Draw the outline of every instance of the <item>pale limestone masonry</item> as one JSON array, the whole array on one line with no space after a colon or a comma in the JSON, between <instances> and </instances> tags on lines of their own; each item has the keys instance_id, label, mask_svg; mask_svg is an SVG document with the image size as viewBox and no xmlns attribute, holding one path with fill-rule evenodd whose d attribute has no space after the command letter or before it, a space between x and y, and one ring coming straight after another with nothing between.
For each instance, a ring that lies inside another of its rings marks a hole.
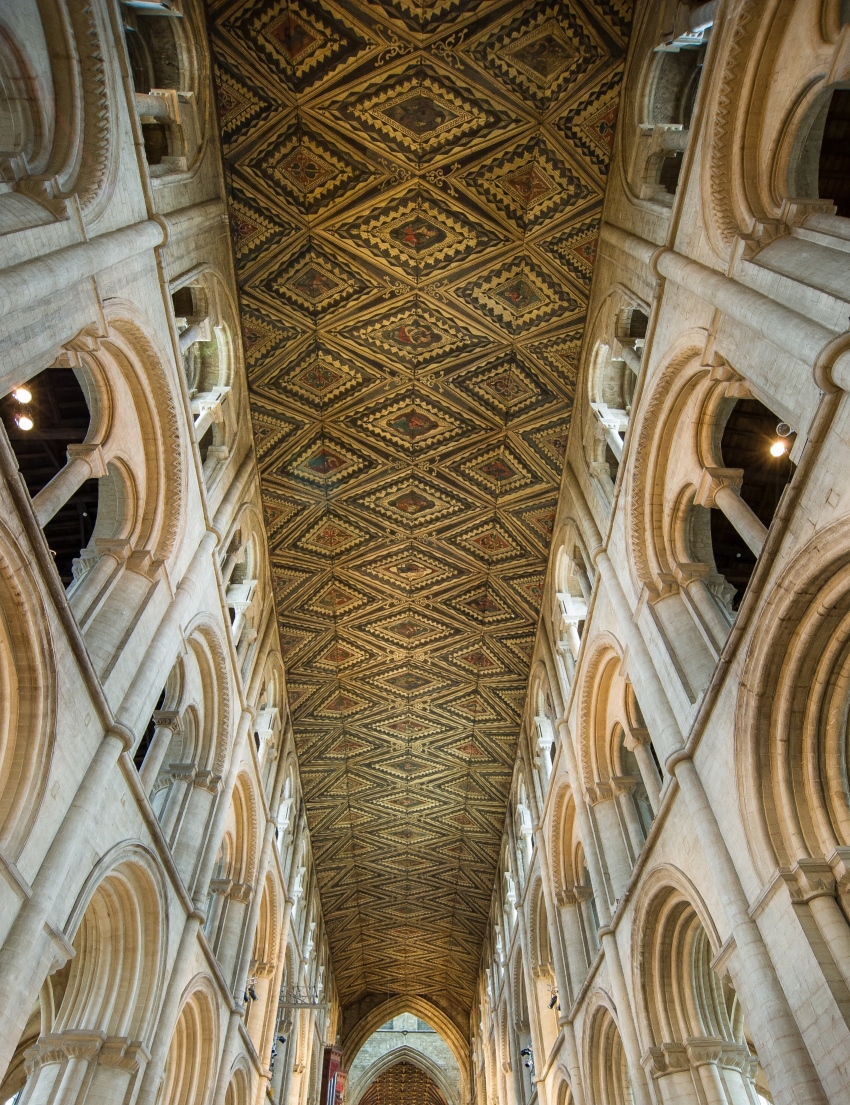
<instances>
[{"instance_id":1,"label":"pale limestone masonry","mask_svg":"<svg viewBox=\"0 0 850 1105\"><path fill-rule=\"evenodd\" d=\"M827 0L690 4L663 1L637 4L542 618L471 1031L478 1105L634 1105L773 1101L791 1105L850 1102L850 789L848 785L847 706L850 384L850 224L817 187L829 152L822 140L833 91L850 81L850 11ZM747 482L768 473L779 422L796 468L773 513L755 510ZM675 110L689 65L698 89L690 121ZM745 590L726 579L749 549L758 558Z\"/></svg>"},{"instance_id":2,"label":"pale limestone masonry","mask_svg":"<svg viewBox=\"0 0 850 1105\"><path fill-rule=\"evenodd\" d=\"M452 1105L839 1105L850 1100L850 647L850 223L821 191L833 94L850 87L850 10L843 0L639 0L631 43L541 622L469 1040L446 1018L433 1017L434 1034L406 1029L427 1007L411 994L365 1012L343 1042L352 1105L393 1057L421 1064ZM67 465L30 497L14 431L0 436L0 1103L67 1105L318 1105L323 1048L338 1041L338 1010L298 777L266 557L203 23L199 0L7 0L0 8L0 392L29 383L38 420L52 371L80 394L90 421L67 441ZM123 25L142 35L153 18L174 34L173 87L134 88ZM93 478L99 497L65 588L45 529ZM788 442L792 469L767 455L774 440Z\"/></svg>"},{"instance_id":3,"label":"pale limestone masonry","mask_svg":"<svg viewBox=\"0 0 850 1105\"><path fill-rule=\"evenodd\" d=\"M324 1044L336 1036L333 985L298 779L262 526L201 3L181 3L183 18L147 16L142 5L66 0L17 0L0 6L0 332L2 392L29 380L38 435L52 365L75 370L92 417L84 443L69 444L67 466L31 501L18 473L13 440L0 433L0 511L2 716L0 767L0 1101L71 1101L240 1105L263 1100L269 1083L278 1099L305 1102L320 1073ZM131 82L122 22L145 29L144 19L158 19L174 36L178 88L157 91L170 150L157 164L147 164L140 107ZM90 477L101 477L96 528L77 558L67 595L54 569L43 527ZM315 1008L277 1008L281 987L319 998ZM180 303L193 304L197 318L178 314Z\"/></svg>"}]
</instances>

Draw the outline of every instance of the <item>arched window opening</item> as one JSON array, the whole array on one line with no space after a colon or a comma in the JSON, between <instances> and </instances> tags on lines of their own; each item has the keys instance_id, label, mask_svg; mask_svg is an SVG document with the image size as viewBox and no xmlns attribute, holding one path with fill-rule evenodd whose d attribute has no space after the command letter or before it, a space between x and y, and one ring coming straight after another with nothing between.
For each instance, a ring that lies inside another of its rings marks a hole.
<instances>
[{"instance_id":1,"label":"arched window opening","mask_svg":"<svg viewBox=\"0 0 850 1105\"><path fill-rule=\"evenodd\" d=\"M182 55L183 40L179 37L177 13L169 8L153 11L150 7L124 3L122 7L124 34L135 95L136 108L141 125L146 158L153 175L186 169L198 146L198 130L193 93L186 87L183 74L186 68Z\"/></svg>"},{"instance_id":2,"label":"arched window opening","mask_svg":"<svg viewBox=\"0 0 850 1105\"><path fill-rule=\"evenodd\" d=\"M850 88L836 88L831 94L825 117L818 159L818 193L820 198L830 200L836 207L836 214L843 217L850 217Z\"/></svg>"},{"instance_id":3,"label":"arched window opening","mask_svg":"<svg viewBox=\"0 0 850 1105\"><path fill-rule=\"evenodd\" d=\"M587 1060L588 1080L592 1101L607 1105L632 1105L633 1098L627 1061L621 1037L610 1011L602 1006L594 1014L590 1033Z\"/></svg>"},{"instance_id":4,"label":"arched window opening","mask_svg":"<svg viewBox=\"0 0 850 1105\"><path fill-rule=\"evenodd\" d=\"M67 589L90 566L81 562L81 555L92 539L97 521L101 478L107 475L98 447L84 444L91 422L89 401L75 370L51 366L0 400L0 415L22 476L33 501L33 508L42 527L59 576Z\"/></svg>"},{"instance_id":5,"label":"arched window opening","mask_svg":"<svg viewBox=\"0 0 850 1105\"><path fill-rule=\"evenodd\" d=\"M556 622L559 632L558 648L564 660L569 680L573 679L578 661L589 602L592 592L592 584L586 569L584 557L578 545L574 545L570 553L562 557L558 579Z\"/></svg>"},{"instance_id":6,"label":"arched window opening","mask_svg":"<svg viewBox=\"0 0 850 1105\"><path fill-rule=\"evenodd\" d=\"M240 661L244 660L247 648L256 635L256 629L253 623L255 614L255 600L258 584L259 562L260 558L258 546L255 538L252 534L242 541L241 548L228 565L229 581L226 587L226 598L231 620L231 631Z\"/></svg>"},{"instance_id":7,"label":"arched window opening","mask_svg":"<svg viewBox=\"0 0 850 1105\"><path fill-rule=\"evenodd\" d=\"M641 126L637 147L637 185L640 196L670 206L677 190L697 97L713 16L706 16L703 11L710 5L702 5L685 15L687 23L680 34L656 48L647 88L645 121Z\"/></svg>"},{"instance_id":8,"label":"arched window opening","mask_svg":"<svg viewBox=\"0 0 850 1105\"><path fill-rule=\"evenodd\" d=\"M44 121L40 118L38 89L21 50L8 34L0 28L0 182L10 184L26 178L31 171L30 162L37 161L44 136Z\"/></svg>"},{"instance_id":9,"label":"arched window opening","mask_svg":"<svg viewBox=\"0 0 850 1105\"><path fill-rule=\"evenodd\" d=\"M719 441L719 453L723 467L705 470L696 499L698 506L711 507L708 518L711 552L715 569L727 585L727 591L714 592L730 611L736 611L740 604L784 490L793 477L795 466L790 459L791 429L757 399L739 399L731 408ZM692 537L697 544L705 544L705 517L698 515L692 519Z\"/></svg>"},{"instance_id":10,"label":"arched window opening","mask_svg":"<svg viewBox=\"0 0 850 1105\"><path fill-rule=\"evenodd\" d=\"M791 160L789 188L793 199L804 200L818 199L834 205L838 216L850 218L850 86L835 86L823 92L806 116L797 145L797 153Z\"/></svg>"},{"instance_id":11,"label":"arched window opening","mask_svg":"<svg viewBox=\"0 0 850 1105\"><path fill-rule=\"evenodd\" d=\"M590 405L599 423L599 437L604 443L603 455L597 459L597 465L611 481L615 480L623 454L625 436L632 413L634 394L640 369L640 360L649 318L639 306L629 306L618 311L615 318L612 344L598 344L594 355L589 384Z\"/></svg>"}]
</instances>

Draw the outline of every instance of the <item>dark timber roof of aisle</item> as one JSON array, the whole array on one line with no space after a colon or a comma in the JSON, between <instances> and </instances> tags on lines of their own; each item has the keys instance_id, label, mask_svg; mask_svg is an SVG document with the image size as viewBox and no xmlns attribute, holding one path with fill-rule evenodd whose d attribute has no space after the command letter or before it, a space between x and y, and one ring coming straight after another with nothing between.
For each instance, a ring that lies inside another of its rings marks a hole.
<instances>
[{"instance_id":1,"label":"dark timber roof of aisle","mask_svg":"<svg viewBox=\"0 0 850 1105\"><path fill-rule=\"evenodd\" d=\"M315 859L339 992L344 1003L397 993L416 994L457 1010L471 1003L494 877L557 499L629 26L628 0L323 0L211 0L210 20L254 425L276 601Z\"/></svg>"}]
</instances>

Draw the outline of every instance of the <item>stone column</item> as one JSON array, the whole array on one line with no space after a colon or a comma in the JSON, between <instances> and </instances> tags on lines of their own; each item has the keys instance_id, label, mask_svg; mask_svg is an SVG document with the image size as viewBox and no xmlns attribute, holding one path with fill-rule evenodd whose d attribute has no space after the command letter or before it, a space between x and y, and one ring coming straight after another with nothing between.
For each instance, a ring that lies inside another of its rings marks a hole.
<instances>
[{"instance_id":1,"label":"stone column","mask_svg":"<svg viewBox=\"0 0 850 1105\"><path fill-rule=\"evenodd\" d=\"M202 538L190 564L179 583L173 600L163 616L139 666L133 680L117 713L118 719L132 728L137 725L141 716L149 717L152 688L162 688L173 663L177 650L183 623L195 599L201 576L210 564L210 557L217 542L217 534L208 530Z\"/></svg>"},{"instance_id":2,"label":"stone column","mask_svg":"<svg viewBox=\"0 0 850 1105\"><path fill-rule=\"evenodd\" d=\"M253 937L258 922L263 886L274 838L274 822L270 817L267 821L256 874L256 889L248 887L254 893L251 908L246 917L239 956L232 975L235 997L239 998L246 979L252 949ZM238 1027L242 1017L242 1009L235 1006L230 1015L222 1050L217 1082L211 1105L223 1105L232 1064L238 1044ZM274 789L279 793L279 785Z\"/></svg>"},{"instance_id":3,"label":"stone column","mask_svg":"<svg viewBox=\"0 0 850 1105\"><path fill-rule=\"evenodd\" d=\"M194 884L194 877L202 859L201 848L215 800L220 791L222 781L220 776L209 770L194 772L191 788L187 797L186 810L173 850L175 862L179 869L185 886L191 891Z\"/></svg>"},{"instance_id":4,"label":"stone column","mask_svg":"<svg viewBox=\"0 0 850 1105\"><path fill-rule=\"evenodd\" d=\"M210 341L210 317L205 318L188 326L184 330L180 332L178 340L181 354L185 354L194 344L200 341Z\"/></svg>"},{"instance_id":5,"label":"stone column","mask_svg":"<svg viewBox=\"0 0 850 1105\"><path fill-rule=\"evenodd\" d=\"M226 904L233 886L233 881L229 879L213 879L209 886L209 895L207 905L207 915L204 927L210 945L217 957L220 944L221 928L225 914Z\"/></svg>"},{"instance_id":6,"label":"stone column","mask_svg":"<svg viewBox=\"0 0 850 1105\"><path fill-rule=\"evenodd\" d=\"M163 244L167 236L160 221L146 220L52 252L7 268L0 273L0 318L26 309L67 289L81 284L103 270L126 262L136 256Z\"/></svg>"},{"instance_id":7,"label":"stone column","mask_svg":"<svg viewBox=\"0 0 850 1105\"><path fill-rule=\"evenodd\" d=\"M106 476L106 465L100 445L72 445L67 446L68 462L31 501L39 526L44 527L89 478Z\"/></svg>"},{"instance_id":8,"label":"stone column","mask_svg":"<svg viewBox=\"0 0 850 1105\"><path fill-rule=\"evenodd\" d=\"M635 375L639 375L641 364L641 359L636 350L631 346L623 344L620 355L622 360Z\"/></svg>"},{"instance_id":9,"label":"stone column","mask_svg":"<svg viewBox=\"0 0 850 1105\"><path fill-rule=\"evenodd\" d=\"M746 1045L712 1037L695 1037L687 1040L687 1054L708 1105L752 1105L752 1093L751 1089L754 1063Z\"/></svg>"},{"instance_id":10,"label":"stone column","mask_svg":"<svg viewBox=\"0 0 850 1105\"><path fill-rule=\"evenodd\" d=\"M565 889L558 892L557 901L559 915L562 919L566 949L566 955L572 987L570 994L570 1003L574 1002L587 975L589 963L593 958L588 956L589 950L586 946L582 928L582 921L578 913L580 906L574 889ZM566 1013L566 1002L562 1011Z\"/></svg>"},{"instance_id":11,"label":"stone column","mask_svg":"<svg viewBox=\"0 0 850 1105\"><path fill-rule=\"evenodd\" d=\"M643 827L639 819L633 796L637 781L634 777L626 776L612 777L611 781L617 807L621 815L630 846L632 854L636 859L643 847L645 839Z\"/></svg>"},{"instance_id":12,"label":"stone column","mask_svg":"<svg viewBox=\"0 0 850 1105\"><path fill-rule=\"evenodd\" d=\"M635 728L625 732L624 739L624 746L635 755L641 774L654 814L656 815L660 804L661 786L658 774L658 770L649 749L650 737L648 731L644 729L639 730Z\"/></svg>"},{"instance_id":13,"label":"stone column","mask_svg":"<svg viewBox=\"0 0 850 1105\"><path fill-rule=\"evenodd\" d=\"M169 765L168 773L173 781L160 817L160 824L164 836L173 850L182 821L189 795L189 789L195 777L194 763L178 763Z\"/></svg>"},{"instance_id":14,"label":"stone column","mask_svg":"<svg viewBox=\"0 0 850 1105\"><path fill-rule=\"evenodd\" d=\"M597 845L601 854L605 857L609 878L604 885L609 886L614 900L619 899L628 883L631 874L632 862L626 847L616 799L611 783L597 782L593 788L589 788L587 797L592 807L592 818L599 827L596 833Z\"/></svg>"},{"instance_id":15,"label":"stone column","mask_svg":"<svg viewBox=\"0 0 850 1105\"><path fill-rule=\"evenodd\" d=\"M791 871L781 872L796 910L809 912L829 951L846 986L850 989L850 926L836 898L837 888L836 872L827 863L814 860L800 859ZM844 874L843 864L837 864L839 875ZM802 927L806 930L811 927L804 922Z\"/></svg>"},{"instance_id":16,"label":"stone column","mask_svg":"<svg viewBox=\"0 0 850 1105\"><path fill-rule=\"evenodd\" d=\"M149 794L157 779L163 762L174 735L182 731L182 724L179 714L175 711L155 711L153 715L155 729L138 776L144 790Z\"/></svg>"},{"instance_id":17,"label":"stone column","mask_svg":"<svg viewBox=\"0 0 850 1105\"><path fill-rule=\"evenodd\" d=\"M140 117L153 119L158 122L169 124L180 124L180 113L178 93L171 89L153 89L148 93L135 92L135 103L137 112Z\"/></svg>"},{"instance_id":18,"label":"stone column","mask_svg":"<svg viewBox=\"0 0 850 1105\"><path fill-rule=\"evenodd\" d=\"M249 914L248 906L254 897L254 891L251 883L232 883L229 893L217 955L223 974L230 980L236 1001L241 998L242 992L236 979L238 971L238 956L241 947L246 918Z\"/></svg>"},{"instance_id":19,"label":"stone column","mask_svg":"<svg viewBox=\"0 0 850 1105\"><path fill-rule=\"evenodd\" d=\"M686 1047L682 1044L669 1042L657 1047L649 1047L640 1060L646 1072L654 1083L661 1105L709 1105L699 1097L694 1082L694 1078ZM722 1105L730 1105L727 1101ZM708 1099L714 1105L713 1099Z\"/></svg>"},{"instance_id":20,"label":"stone column","mask_svg":"<svg viewBox=\"0 0 850 1105\"><path fill-rule=\"evenodd\" d=\"M721 510L757 558L759 556L767 536L767 529L741 497L739 492L743 476L743 469L732 469L706 468L703 473L694 500L696 504L705 507L716 507Z\"/></svg>"},{"instance_id":21,"label":"stone column","mask_svg":"<svg viewBox=\"0 0 850 1105\"><path fill-rule=\"evenodd\" d=\"M723 613L717 601L708 586L705 577L710 570L704 565L691 565L686 572L678 567L674 573L682 589L696 612L698 625L716 659L719 655L729 634L730 622Z\"/></svg>"}]
</instances>

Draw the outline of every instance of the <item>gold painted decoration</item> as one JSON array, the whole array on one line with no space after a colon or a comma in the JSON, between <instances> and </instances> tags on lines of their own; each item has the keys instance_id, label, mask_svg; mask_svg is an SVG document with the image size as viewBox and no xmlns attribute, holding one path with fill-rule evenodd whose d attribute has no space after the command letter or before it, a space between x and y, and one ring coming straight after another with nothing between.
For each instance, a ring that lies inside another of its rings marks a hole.
<instances>
[{"instance_id":1,"label":"gold painted decoration","mask_svg":"<svg viewBox=\"0 0 850 1105\"><path fill-rule=\"evenodd\" d=\"M554 523L631 13L621 0L210 0L210 23L246 356L275 597L312 842L338 987L343 1003L398 993L423 996L460 1015L470 1005L489 906Z\"/></svg>"}]
</instances>

